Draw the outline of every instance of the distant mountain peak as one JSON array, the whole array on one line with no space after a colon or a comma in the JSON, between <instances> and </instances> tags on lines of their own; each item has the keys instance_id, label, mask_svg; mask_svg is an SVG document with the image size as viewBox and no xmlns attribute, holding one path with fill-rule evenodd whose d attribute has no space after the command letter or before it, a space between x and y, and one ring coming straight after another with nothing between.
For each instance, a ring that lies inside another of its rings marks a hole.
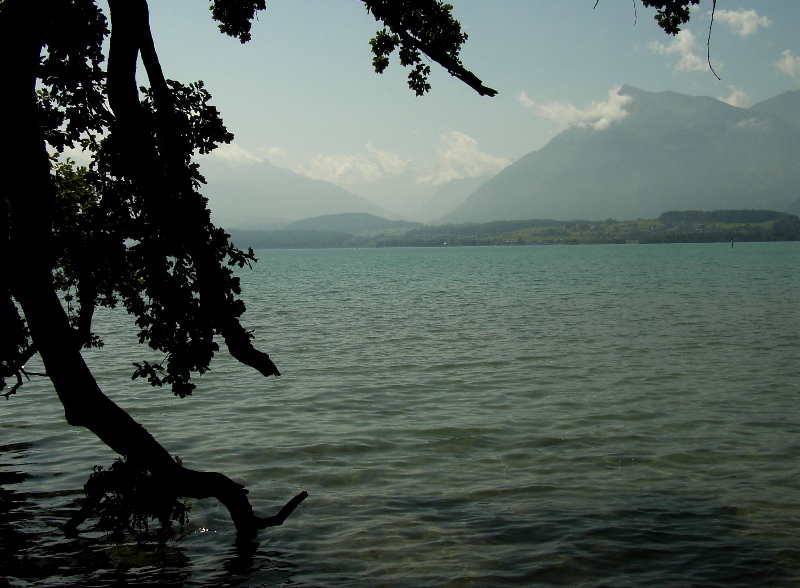
<instances>
[{"instance_id":1,"label":"distant mountain peak","mask_svg":"<svg viewBox=\"0 0 800 588\"><path fill-rule=\"evenodd\" d=\"M800 213L800 169L797 159L800 148L800 91L788 92L744 110L706 96L690 96L669 91L651 93L625 84L618 92L635 98L624 107L629 114L601 131L575 127L563 131L542 148L524 156L473 192L460 207L438 220L442 222L479 222L528 219L587 220L653 218L667 209L767 209L794 214Z\"/></svg>"},{"instance_id":2,"label":"distant mountain peak","mask_svg":"<svg viewBox=\"0 0 800 588\"><path fill-rule=\"evenodd\" d=\"M790 90L772 98L760 102L752 106L750 110L760 113L772 115L781 120L788 123L796 128L800 129L800 90Z\"/></svg>"},{"instance_id":3,"label":"distant mountain peak","mask_svg":"<svg viewBox=\"0 0 800 588\"><path fill-rule=\"evenodd\" d=\"M274 165L266 161L251 164L227 165L205 159L202 170L210 169L214 175L202 192L209 198L209 205L216 223L226 228L245 229L274 228L276 224L283 226L290 222L310 217L341 213L368 213L380 216L393 216L389 212L361 197L333 183L308 177Z\"/></svg>"}]
</instances>

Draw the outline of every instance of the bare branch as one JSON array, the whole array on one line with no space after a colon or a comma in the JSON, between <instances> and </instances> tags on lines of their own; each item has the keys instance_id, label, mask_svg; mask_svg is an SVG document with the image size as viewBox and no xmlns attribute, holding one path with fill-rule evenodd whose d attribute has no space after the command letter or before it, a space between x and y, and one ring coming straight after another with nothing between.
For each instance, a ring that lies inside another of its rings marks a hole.
<instances>
[{"instance_id":1,"label":"bare branch","mask_svg":"<svg viewBox=\"0 0 800 588\"><path fill-rule=\"evenodd\" d=\"M711 15L709 26L707 42L707 59L709 68L714 75L718 80L722 80L715 71L711 63L710 54L710 43L716 5L716 0L713 0Z\"/></svg>"}]
</instances>

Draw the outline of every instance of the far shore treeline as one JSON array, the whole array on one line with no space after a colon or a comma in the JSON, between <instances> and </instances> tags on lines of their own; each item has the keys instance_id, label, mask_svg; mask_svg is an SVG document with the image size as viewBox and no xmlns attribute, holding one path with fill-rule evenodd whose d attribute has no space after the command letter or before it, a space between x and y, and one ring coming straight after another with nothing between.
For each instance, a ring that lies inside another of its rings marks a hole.
<instances>
[{"instance_id":1,"label":"far shore treeline","mask_svg":"<svg viewBox=\"0 0 800 588\"><path fill-rule=\"evenodd\" d=\"M611 219L596 221L516 220L430 226L419 223L389 220L370 214L336 214L298 221L280 230L230 230L232 241L239 247L258 249L307 248L423 247L578 244L601 244L704 243L738 241L800 241L800 217L786 213L763 210L719 210L715 211L672 211L661 214L657 219L621 221Z\"/></svg>"}]
</instances>

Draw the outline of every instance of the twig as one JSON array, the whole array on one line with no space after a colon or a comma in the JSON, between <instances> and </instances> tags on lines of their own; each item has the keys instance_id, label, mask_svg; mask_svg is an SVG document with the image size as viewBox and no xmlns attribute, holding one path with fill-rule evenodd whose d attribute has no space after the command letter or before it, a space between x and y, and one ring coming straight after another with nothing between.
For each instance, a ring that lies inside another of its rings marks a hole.
<instances>
[{"instance_id":1,"label":"twig","mask_svg":"<svg viewBox=\"0 0 800 588\"><path fill-rule=\"evenodd\" d=\"M302 491L292 499L280 510L278 514L272 517L262 518L259 517L258 526L259 529L274 526L280 526L292 513L303 500L308 497L308 493L306 491Z\"/></svg>"},{"instance_id":2,"label":"twig","mask_svg":"<svg viewBox=\"0 0 800 588\"><path fill-rule=\"evenodd\" d=\"M716 5L716 0L713 0L712 7L711 18L709 26L708 36L707 41L707 59L709 67L711 71L718 80L722 80L717 74L711 64L710 55L710 43L711 35L713 24Z\"/></svg>"}]
</instances>

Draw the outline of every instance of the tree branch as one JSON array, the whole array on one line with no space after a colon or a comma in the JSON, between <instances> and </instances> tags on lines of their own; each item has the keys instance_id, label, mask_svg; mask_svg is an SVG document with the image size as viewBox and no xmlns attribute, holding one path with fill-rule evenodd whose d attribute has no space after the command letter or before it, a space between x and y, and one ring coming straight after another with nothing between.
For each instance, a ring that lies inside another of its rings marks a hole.
<instances>
[{"instance_id":1,"label":"tree branch","mask_svg":"<svg viewBox=\"0 0 800 588\"><path fill-rule=\"evenodd\" d=\"M710 43L716 6L716 0L713 0L708 33L707 44L707 59L709 68L715 77L719 80L722 79L718 76L711 63L710 56Z\"/></svg>"},{"instance_id":2,"label":"tree branch","mask_svg":"<svg viewBox=\"0 0 800 588\"><path fill-rule=\"evenodd\" d=\"M458 61L439 48L424 43L404 30L397 30L396 32L400 37L404 43L417 49L444 67L452 75L476 91L479 95L492 97L498 94L496 90L484 86L481 80L475 75L462 66Z\"/></svg>"},{"instance_id":3,"label":"tree branch","mask_svg":"<svg viewBox=\"0 0 800 588\"><path fill-rule=\"evenodd\" d=\"M4 85L0 98L0 153L1 196L7 199L10 224L8 243L32 242L30 255L3 257L0 262L4 274L15 276L8 289L24 314L31 337L63 406L67 423L85 427L134 466L163 480L167 492L189 497L214 496L229 508L238 532L249 537L275 519L255 516L246 496L247 491L222 474L192 471L181 467L150 433L103 393L81 355L74 333L53 281L53 223L55 188L50 172L50 164L36 100L36 80L44 39L43 27L24 28L18 23L37 22L37 12L52 9L51 2L35 3L24 0L3 0L0 4L0 55L5 56ZM141 108L135 83L135 70L138 47L136 33L120 15L130 0L111 0L112 18L116 25L116 35L111 38L112 53L109 57L108 95L116 120L126 140L121 155L135 179L137 168L152 163L152 154L139 152L138 147L148 144L135 134ZM145 170L144 188L156 186L158 175ZM78 514L68 528L77 528Z\"/></svg>"},{"instance_id":4,"label":"tree branch","mask_svg":"<svg viewBox=\"0 0 800 588\"><path fill-rule=\"evenodd\" d=\"M21 353L10 364L0 363L0 377L4 378L12 376L16 378L16 383L10 388L8 392L2 394L8 400L23 384L22 376L24 375L29 379L29 374L24 370L24 366L37 352L36 345L30 345ZM47 375L45 374L32 374L35 375Z\"/></svg>"},{"instance_id":5,"label":"tree branch","mask_svg":"<svg viewBox=\"0 0 800 588\"><path fill-rule=\"evenodd\" d=\"M237 320L226 320L220 327L227 347L230 353L235 359L244 364L255 369L265 376L281 376L280 372L267 353L261 351L255 348L252 343L250 335Z\"/></svg>"},{"instance_id":6,"label":"tree branch","mask_svg":"<svg viewBox=\"0 0 800 588\"><path fill-rule=\"evenodd\" d=\"M280 526L307 497L307 492L303 491L286 503L276 515L269 517L259 517L254 514L247 498L247 490L241 485L234 482L222 474L214 472L204 472L183 468L177 463L172 478L164 489L165 492L173 491L176 497L186 497L198 499L215 498L227 507L237 530L238 538L253 539L259 530L274 526ZM61 528L68 534L76 533L78 528L97 510L107 493L118 490L109 483L108 479L92 475L84 487L86 496L81 507ZM160 481L147 477L157 485Z\"/></svg>"},{"instance_id":7,"label":"tree branch","mask_svg":"<svg viewBox=\"0 0 800 588\"><path fill-rule=\"evenodd\" d=\"M402 42L401 59L404 48L422 53L445 68L448 72L483 96L493 96L497 94L496 90L486 87L478 77L463 67L457 55L467 36L461 33L460 24L451 18L450 11L453 7L438 0L429 0L425 2L401 2L397 0L362 0L374 17L384 23ZM384 59L393 50L396 43L392 42L388 52L378 51ZM422 40L418 33L430 32L430 42ZM376 71L381 72L385 65L381 67L376 66ZM424 91L417 88L418 95Z\"/></svg>"}]
</instances>

